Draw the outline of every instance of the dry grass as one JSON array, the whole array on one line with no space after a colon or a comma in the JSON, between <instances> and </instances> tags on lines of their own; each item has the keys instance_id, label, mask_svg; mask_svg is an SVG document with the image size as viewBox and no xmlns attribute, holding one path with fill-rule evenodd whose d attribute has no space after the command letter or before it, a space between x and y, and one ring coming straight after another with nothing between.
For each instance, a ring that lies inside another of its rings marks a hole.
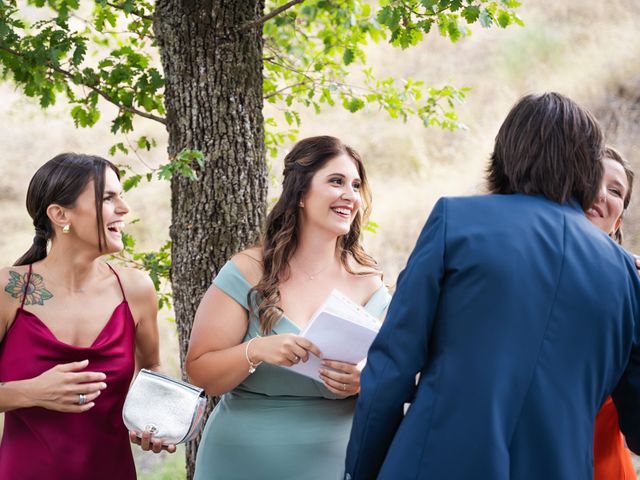
<instances>
[{"instance_id":1,"label":"dry grass","mask_svg":"<svg viewBox=\"0 0 640 480\"><path fill-rule=\"evenodd\" d=\"M374 193L373 220L380 225L379 233L367 235L366 244L385 269L387 282L393 283L406 259L433 203L441 195L464 195L482 192L482 175L498 126L515 100L523 94L536 91L555 90L568 95L593 109L608 127L610 142L618 147L640 171L638 140L640 124L640 4L637 0L613 0L606 2L594 0L525 0L521 12L526 28L513 27L505 31L476 29L473 36L453 45L433 34L419 47L403 52L381 45L371 47L370 56L374 69L383 75L409 76L436 85L450 83L474 88L458 113L469 129L452 133L423 128L416 120L403 124L373 110L353 115L339 109L326 111L319 116L304 111L301 135L334 134L356 147L365 157ZM114 141L105 123L91 130L75 130L65 107L58 106L45 113L5 84L0 86L2 129L0 133L2 175L0 179L0 206L5 232L0 239L0 263L9 264L27 248L33 235L23 204L28 180L36 167L56 153L70 150L105 155ZM133 217L142 221L131 228L143 248L157 248L167 235L170 218L169 185L155 182L129 195ZM163 358L170 371L177 372L178 360L174 325L163 319ZM146 122L139 122L145 134L151 134L160 141L160 149L142 155L145 162L155 166L164 160L166 135L162 129ZM640 217L632 209L627 218L627 236L630 246L640 249ZM145 172L144 164L132 155L115 159L130 164L140 172ZM276 185L271 195L278 195ZM275 160L274 172L280 165Z\"/></svg>"}]
</instances>

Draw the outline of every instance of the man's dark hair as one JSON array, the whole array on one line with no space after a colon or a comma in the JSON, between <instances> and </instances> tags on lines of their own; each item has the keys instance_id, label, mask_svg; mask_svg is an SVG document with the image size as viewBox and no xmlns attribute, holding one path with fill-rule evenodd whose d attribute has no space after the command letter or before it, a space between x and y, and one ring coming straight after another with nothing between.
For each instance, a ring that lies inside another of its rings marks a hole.
<instances>
[{"instance_id":1,"label":"man's dark hair","mask_svg":"<svg viewBox=\"0 0 640 480\"><path fill-rule=\"evenodd\" d=\"M509 112L496 137L494 150L487 173L488 187L491 193L506 194L515 193L540 194L558 203L564 203L573 197L585 210L593 204L599 191L603 173L602 159L604 148L604 136L598 123L589 112L570 99L558 93L551 92L538 95L528 95L519 100Z\"/></svg>"}]
</instances>

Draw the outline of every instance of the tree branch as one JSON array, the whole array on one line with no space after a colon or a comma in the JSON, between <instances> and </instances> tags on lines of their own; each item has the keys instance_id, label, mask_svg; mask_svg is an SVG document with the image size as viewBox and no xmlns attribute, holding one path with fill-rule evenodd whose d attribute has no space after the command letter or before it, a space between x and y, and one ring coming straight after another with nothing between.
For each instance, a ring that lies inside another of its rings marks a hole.
<instances>
[{"instance_id":1,"label":"tree branch","mask_svg":"<svg viewBox=\"0 0 640 480\"><path fill-rule=\"evenodd\" d=\"M283 87L268 94L263 96L263 100L267 100L287 90L292 89L298 86L301 86L310 84L317 84L317 82L313 81L307 81L303 82L298 82L294 84Z\"/></svg>"},{"instance_id":2,"label":"tree branch","mask_svg":"<svg viewBox=\"0 0 640 480\"><path fill-rule=\"evenodd\" d=\"M158 116L124 105L99 88L85 83L80 84L90 89L120 109L128 112L160 123L166 126L166 119L162 117ZM48 60L46 63L46 67L70 79L75 80L75 76L70 72L51 64ZM21 58L26 58L26 55L1 45L0 46L0 50Z\"/></svg>"},{"instance_id":3,"label":"tree branch","mask_svg":"<svg viewBox=\"0 0 640 480\"><path fill-rule=\"evenodd\" d=\"M286 58L281 58L283 63L279 63L271 59L264 58L263 61L292 72L296 74L307 78L308 79L313 79L309 74L310 67L303 71L297 68L293 65L287 64Z\"/></svg>"},{"instance_id":4,"label":"tree branch","mask_svg":"<svg viewBox=\"0 0 640 480\"><path fill-rule=\"evenodd\" d=\"M264 16L246 24L240 27L238 31L242 32L262 25L272 18L276 16L290 8L298 4L303 2L305 0L292 0L287 3L273 10Z\"/></svg>"},{"instance_id":5,"label":"tree branch","mask_svg":"<svg viewBox=\"0 0 640 480\"><path fill-rule=\"evenodd\" d=\"M81 17L75 13L71 16L77 19L82 22L90 29L99 35L106 34L116 34L133 35L137 37L142 37L147 38L151 40L155 39L154 35L150 34L142 34L133 30L113 31L106 30L98 31L93 22Z\"/></svg>"}]
</instances>

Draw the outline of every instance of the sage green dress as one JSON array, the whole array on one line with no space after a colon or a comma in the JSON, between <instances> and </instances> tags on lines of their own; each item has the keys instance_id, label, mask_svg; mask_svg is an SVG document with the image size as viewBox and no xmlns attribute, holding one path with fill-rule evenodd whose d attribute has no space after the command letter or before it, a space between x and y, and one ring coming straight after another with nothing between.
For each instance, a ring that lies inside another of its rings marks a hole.
<instances>
[{"instance_id":1,"label":"sage green dress","mask_svg":"<svg viewBox=\"0 0 640 480\"><path fill-rule=\"evenodd\" d=\"M342 477L347 443L349 438L356 398L339 399L319 382L281 367L263 363L236 388L223 396L207 422L197 454L195 480L334 480ZM227 262L213 282L217 287L247 309L247 295L251 286L233 262ZM374 316L380 317L390 303L390 295L383 285L364 306ZM299 334L299 328L284 316L274 327L273 334ZM244 342L260 333L257 318L251 316Z\"/></svg>"}]
</instances>

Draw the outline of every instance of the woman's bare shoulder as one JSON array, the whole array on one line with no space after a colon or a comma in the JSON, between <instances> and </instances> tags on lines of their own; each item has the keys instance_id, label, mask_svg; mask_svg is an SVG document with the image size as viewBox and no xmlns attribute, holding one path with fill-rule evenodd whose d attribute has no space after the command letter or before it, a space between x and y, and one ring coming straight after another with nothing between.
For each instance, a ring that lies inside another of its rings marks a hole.
<instances>
[{"instance_id":1,"label":"woman's bare shoulder","mask_svg":"<svg viewBox=\"0 0 640 480\"><path fill-rule=\"evenodd\" d=\"M356 275L368 278L372 277L380 279L382 278L382 271L378 264L369 265L365 265L360 263L350 254L347 258L347 263L351 271Z\"/></svg>"},{"instance_id":2,"label":"woman's bare shoulder","mask_svg":"<svg viewBox=\"0 0 640 480\"><path fill-rule=\"evenodd\" d=\"M262 247L254 247L242 251L233 256L231 260L249 282L253 285L257 284L262 277L263 272L262 255Z\"/></svg>"},{"instance_id":3,"label":"woman's bare shoulder","mask_svg":"<svg viewBox=\"0 0 640 480\"><path fill-rule=\"evenodd\" d=\"M155 288L153 282L147 273L135 268L118 266L114 267L112 266L118 275L122 283L123 288L129 301L140 300L144 301L154 298L155 300Z\"/></svg>"},{"instance_id":4,"label":"woman's bare shoulder","mask_svg":"<svg viewBox=\"0 0 640 480\"><path fill-rule=\"evenodd\" d=\"M2 304L18 302L19 304L24 291L24 284L26 283L28 274L28 266L16 266L4 267L0 269L0 283L4 292Z\"/></svg>"},{"instance_id":5,"label":"woman's bare shoulder","mask_svg":"<svg viewBox=\"0 0 640 480\"><path fill-rule=\"evenodd\" d=\"M372 293L376 291L383 285L382 276L381 272L374 270L365 270L357 276L360 283L363 289L372 292Z\"/></svg>"},{"instance_id":6,"label":"woman's bare shoulder","mask_svg":"<svg viewBox=\"0 0 640 480\"><path fill-rule=\"evenodd\" d=\"M3 292L0 296L0 341L15 315L17 308L20 306L24 292L24 289L27 278L28 266L13 266L0 268L0 280Z\"/></svg>"}]
</instances>

